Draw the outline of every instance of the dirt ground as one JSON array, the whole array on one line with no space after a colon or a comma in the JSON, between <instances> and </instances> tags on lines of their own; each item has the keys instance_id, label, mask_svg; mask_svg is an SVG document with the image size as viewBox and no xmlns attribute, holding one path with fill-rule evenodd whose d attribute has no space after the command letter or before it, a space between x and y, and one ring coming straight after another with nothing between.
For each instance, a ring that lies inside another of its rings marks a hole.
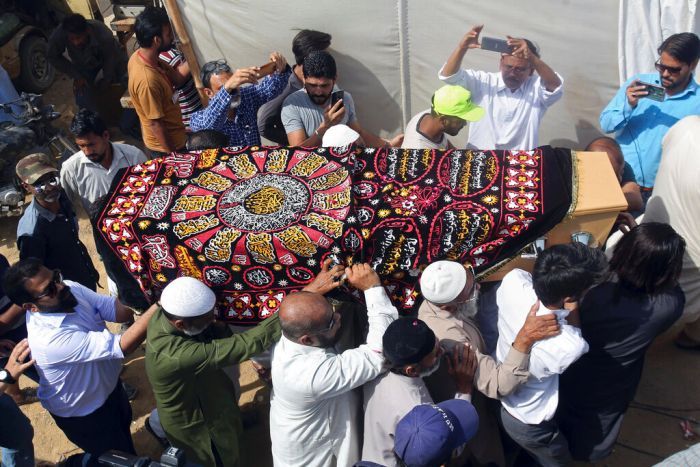
<instances>
[{"instance_id":1,"label":"dirt ground","mask_svg":"<svg viewBox=\"0 0 700 467\"><path fill-rule=\"evenodd\" d=\"M673 346L672 339L680 326L676 326L658 339L649 351L642 380L635 401L655 407L655 412L631 407L625 418L618 444L612 456L597 466L650 466L671 454L698 442L697 438L685 440L679 424L684 417L693 420L700 418L700 378L698 374L698 352L681 351ZM245 432L242 448L242 463L246 466L263 467L272 465L269 444L268 406L269 392L258 378L248 362L241 366L242 409L256 410L260 416L259 423ZM160 447L143 427L144 422L155 403L145 374L143 348L127 358L122 378L140 391L132 405L133 413L132 432L137 452L141 455L156 458L160 457ZM37 460L55 462L78 451L59 430L46 410L38 402L21 408L30 419L35 431L34 443ZM59 74L53 86L45 95L46 102L54 104L62 114L59 125L67 128L74 111L70 80ZM0 251L12 263L18 259L15 243L18 218L0 218ZM87 219L80 220L80 234L103 278L107 276L96 252ZM22 377L20 382L23 387L33 385L32 381ZM124 140L117 135L114 139L118 141Z\"/></svg>"}]
</instances>

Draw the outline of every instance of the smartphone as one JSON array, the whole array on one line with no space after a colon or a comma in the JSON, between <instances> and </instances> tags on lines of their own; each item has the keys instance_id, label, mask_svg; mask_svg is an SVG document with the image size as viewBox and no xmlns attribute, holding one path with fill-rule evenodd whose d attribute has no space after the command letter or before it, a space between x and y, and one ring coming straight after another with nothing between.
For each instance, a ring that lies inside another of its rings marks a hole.
<instances>
[{"instance_id":1,"label":"smartphone","mask_svg":"<svg viewBox=\"0 0 700 467\"><path fill-rule=\"evenodd\" d=\"M493 38L489 37L483 37L481 40L481 49L486 50L502 53L509 54L512 52L512 47L508 45L506 40Z\"/></svg>"},{"instance_id":2,"label":"smartphone","mask_svg":"<svg viewBox=\"0 0 700 467\"><path fill-rule=\"evenodd\" d=\"M264 65L260 66L259 69L258 73L261 78L268 75L272 74L276 69L276 65L275 62L269 62Z\"/></svg>"},{"instance_id":3,"label":"smartphone","mask_svg":"<svg viewBox=\"0 0 700 467\"><path fill-rule=\"evenodd\" d=\"M645 97L649 98L656 101L663 102L665 98L665 90L663 87L643 82L639 82L639 86L646 86L645 91L649 93Z\"/></svg>"},{"instance_id":4,"label":"smartphone","mask_svg":"<svg viewBox=\"0 0 700 467\"><path fill-rule=\"evenodd\" d=\"M331 94L331 106L334 106L338 101L342 101L344 96L344 91L342 90L338 90L340 91L336 91Z\"/></svg>"}]
</instances>

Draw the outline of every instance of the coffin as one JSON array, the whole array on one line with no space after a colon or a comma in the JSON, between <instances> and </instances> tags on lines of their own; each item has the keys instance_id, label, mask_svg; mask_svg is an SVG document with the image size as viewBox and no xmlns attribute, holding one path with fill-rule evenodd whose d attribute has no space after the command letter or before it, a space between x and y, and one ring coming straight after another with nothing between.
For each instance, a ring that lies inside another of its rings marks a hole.
<instances>
[{"instance_id":1,"label":"coffin","mask_svg":"<svg viewBox=\"0 0 700 467\"><path fill-rule=\"evenodd\" d=\"M588 230L602 244L624 200L605 153L577 153L545 146L531 151L373 149L352 147L337 148L293 148L271 147L229 148L173 155L128 168L117 175L95 227L100 235L100 252L112 271L119 271L117 282L121 298L150 303L172 279L185 274L201 280L218 293L220 319L251 326L275 313L284 297L312 281L326 258L339 263L369 262L380 275L388 294L401 313L412 313L420 302L418 279L423 268L435 260L448 259L472 265L480 278L497 279L514 266L529 267L533 259L510 261L540 237L545 236L548 244L570 241L572 231ZM347 293L361 300L362 296L351 289Z\"/></svg>"},{"instance_id":2,"label":"coffin","mask_svg":"<svg viewBox=\"0 0 700 467\"><path fill-rule=\"evenodd\" d=\"M591 234L590 246L603 246L619 213L627 209L627 203L616 176L606 154L602 152L576 152L572 153L577 167L577 189L573 194L575 198L572 213L550 231L543 235L545 248L553 245L571 242L574 233L586 232ZM514 268L518 268L531 271L536 258L535 251L529 249L515 257L501 268L486 275L483 280L488 281L501 280L504 275Z\"/></svg>"}]
</instances>

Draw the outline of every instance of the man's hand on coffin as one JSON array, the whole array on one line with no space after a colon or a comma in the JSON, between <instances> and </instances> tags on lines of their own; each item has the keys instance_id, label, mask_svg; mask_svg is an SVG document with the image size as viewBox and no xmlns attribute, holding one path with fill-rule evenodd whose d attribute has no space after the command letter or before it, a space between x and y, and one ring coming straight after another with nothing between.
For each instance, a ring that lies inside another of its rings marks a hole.
<instances>
[{"instance_id":1,"label":"man's hand on coffin","mask_svg":"<svg viewBox=\"0 0 700 467\"><path fill-rule=\"evenodd\" d=\"M454 346L447 358L448 372L453 379L457 387L457 391L464 394L471 394L473 387L473 381L477 366L476 351L468 344L459 344Z\"/></svg>"},{"instance_id":2,"label":"man's hand on coffin","mask_svg":"<svg viewBox=\"0 0 700 467\"><path fill-rule=\"evenodd\" d=\"M394 147L401 147L402 144L404 139L404 134L402 133L395 136L395 137L388 141L389 146Z\"/></svg>"},{"instance_id":3,"label":"man's hand on coffin","mask_svg":"<svg viewBox=\"0 0 700 467\"><path fill-rule=\"evenodd\" d=\"M302 289L302 290L315 293L322 294L322 295L338 287L341 283L339 279L342 277L345 270L344 266L339 264L330 268L331 259L327 258L323 263L321 267L321 271L312 282Z\"/></svg>"},{"instance_id":4,"label":"man's hand on coffin","mask_svg":"<svg viewBox=\"0 0 700 467\"><path fill-rule=\"evenodd\" d=\"M345 270L347 281L350 285L362 291L365 291L374 287L381 286L381 281L379 277L369 264L365 263L359 263L361 264L356 264L350 267Z\"/></svg>"},{"instance_id":5,"label":"man's hand on coffin","mask_svg":"<svg viewBox=\"0 0 700 467\"><path fill-rule=\"evenodd\" d=\"M255 84L259 76L256 67L249 67L247 68L241 68L236 70L232 76L228 79L224 85L224 87L229 93L237 89L244 84Z\"/></svg>"},{"instance_id":6,"label":"man's hand on coffin","mask_svg":"<svg viewBox=\"0 0 700 467\"><path fill-rule=\"evenodd\" d=\"M559 334L560 330L556 315L552 313L538 316L536 313L540 306L540 302L538 299L530 309L524 324L518 333L512 345L513 348L523 353L529 353L530 349L535 342L549 338Z\"/></svg>"}]
</instances>

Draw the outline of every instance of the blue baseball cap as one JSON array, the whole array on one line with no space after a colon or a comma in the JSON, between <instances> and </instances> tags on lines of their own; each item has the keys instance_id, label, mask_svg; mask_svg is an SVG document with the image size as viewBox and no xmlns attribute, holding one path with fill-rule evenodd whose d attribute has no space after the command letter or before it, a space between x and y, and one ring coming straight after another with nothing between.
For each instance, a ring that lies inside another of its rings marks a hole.
<instances>
[{"instance_id":1,"label":"blue baseball cap","mask_svg":"<svg viewBox=\"0 0 700 467\"><path fill-rule=\"evenodd\" d=\"M465 443L475 435L478 428L479 418L476 410L470 402L460 399L452 399L436 404L425 404L414 407L409 413L400 420L396 428L395 435L394 451L408 467L423 467L432 466L449 460L452 451Z\"/></svg>"}]
</instances>

